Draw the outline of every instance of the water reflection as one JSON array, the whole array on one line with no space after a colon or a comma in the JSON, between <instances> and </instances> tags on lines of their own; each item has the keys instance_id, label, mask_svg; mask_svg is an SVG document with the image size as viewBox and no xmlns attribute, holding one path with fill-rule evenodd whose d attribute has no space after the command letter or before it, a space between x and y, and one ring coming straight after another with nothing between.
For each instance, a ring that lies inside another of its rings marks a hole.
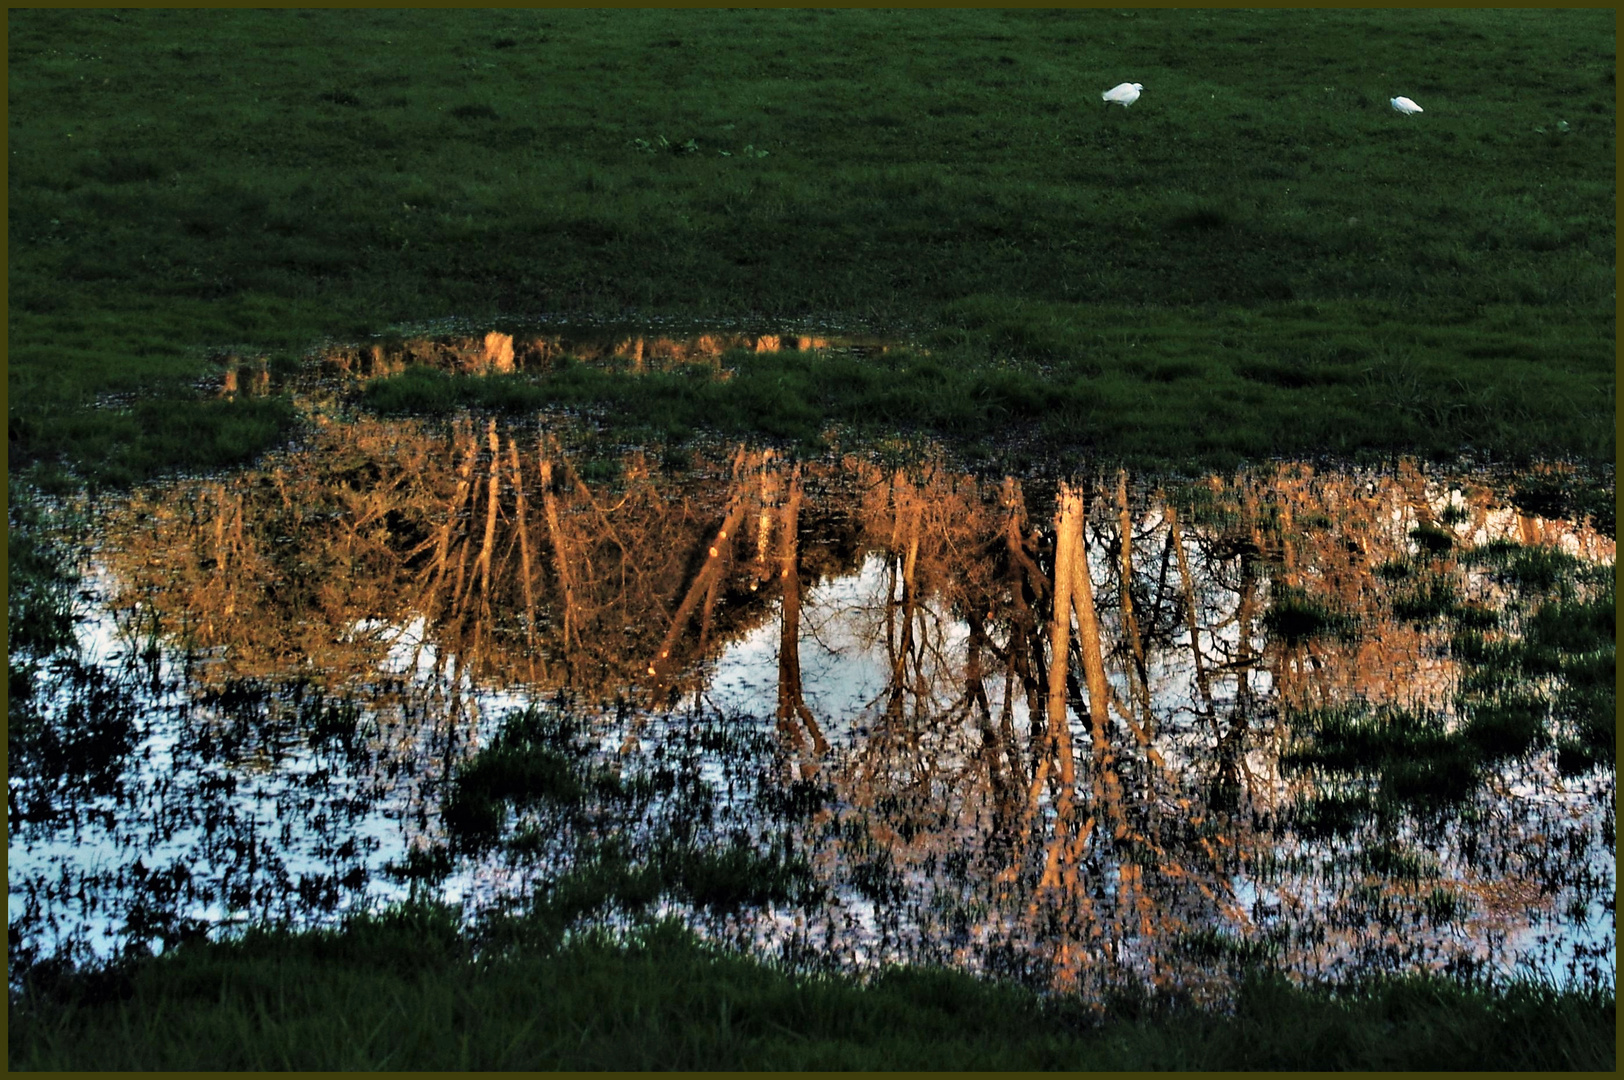
<instances>
[{"instance_id":1,"label":"water reflection","mask_svg":"<svg viewBox=\"0 0 1624 1080\"><path fill-rule=\"evenodd\" d=\"M565 361L577 361L633 375L674 370L700 365L710 367L720 379L729 377L721 358L732 352L758 353L836 351L860 355L881 355L898 346L895 340L857 333L827 331L783 330L762 332L720 331L657 333L642 328L582 327L394 337L360 344L335 344L323 349L295 379L308 383L310 376L343 383L396 375L415 365L465 375L537 374L552 370ZM221 370L212 383L215 394L225 397L262 396L283 388L286 381L264 359L225 353L217 358Z\"/></svg>"},{"instance_id":2,"label":"water reflection","mask_svg":"<svg viewBox=\"0 0 1624 1080\"><path fill-rule=\"evenodd\" d=\"M180 938L231 918L319 919L369 897L401 896L412 860L442 849L445 782L513 707L546 700L582 718L605 762L653 760L706 723L770 747L755 791L824 792L786 820L768 822L727 762L695 763L718 803L716 837L782 830L830 890L814 910L691 915L710 930L790 955L817 954L851 964L933 960L1091 993L1125 977L1219 995L1231 959L1257 952L1298 973L1538 965L1560 976L1613 970L1613 768L1562 766L1571 664L1486 690L1480 652L1529 637L1542 608L1610 593L1614 542L1587 525L1524 516L1483 480L1416 471L1325 473L1300 465L1209 481L1171 495L1118 476L1080 484L985 483L933 463L898 469L859 459L795 463L743 447L675 469L642 454L590 470L546 430L481 421L439 426L367 421L319 428L309 445L253 472L152 491L108 511L96 566L100 601L78 661L38 675L34 728L69 732L86 710L128 726L95 767L45 763L12 777L10 909L15 949ZM557 872L556 856L524 867L509 855L462 859L443 887L482 903ZM1492 755L1467 738L1515 696L1540 700L1546 734ZM1508 572L1543 551L1547 577ZM1360 738L1361 752L1338 766L1331 751Z\"/></svg>"}]
</instances>

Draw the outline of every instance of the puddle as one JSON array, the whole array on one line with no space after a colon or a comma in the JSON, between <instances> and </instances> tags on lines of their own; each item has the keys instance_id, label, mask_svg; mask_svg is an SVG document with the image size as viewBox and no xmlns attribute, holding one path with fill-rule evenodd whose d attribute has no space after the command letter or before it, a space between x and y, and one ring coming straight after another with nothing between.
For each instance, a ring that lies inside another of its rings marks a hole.
<instances>
[{"instance_id":1,"label":"puddle","mask_svg":"<svg viewBox=\"0 0 1624 1080\"><path fill-rule=\"evenodd\" d=\"M611 324L442 333L413 336L393 335L369 342L331 345L318 350L308 369L290 378L273 371L265 360L230 354L220 358L221 371L206 387L218 396L261 396L292 386L306 387L316 382L342 385L398 374L415 365L468 376L547 372L566 359L633 375L707 366L726 379L722 358L730 353L835 352L862 356L881 355L901 346L899 340L871 334L798 328L763 331L723 330L650 331L646 326L617 326Z\"/></svg>"},{"instance_id":2,"label":"puddle","mask_svg":"<svg viewBox=\"0 0 1624 1080\"><path fill-rule=\"evenodd\" d=\"M1127 979L1219 998L1242 955L1259 955L1301 977L1382 970L1538 971L1560 982L1614 979L1615 769L1585 720L1590 683L1612 685L1612 645L1561 637L1611 595L1614 541L1585 524L1525 515L1487 478L1413 470L1330 473L1295 464L1164 493L1122 477L1078 486L978 480L929 463L901 469L853 457L796 463L743 447L673 463L641 454L589 465L543 428L483 421L442 424L367 420L326 426L254 471L178 483L99 510L77 653L39 667L21 742L13 715L8 888L13 957L154 947L254 918L321 924L351 908L427 891L480 909L553 884L589 850L650 861L671 837L807 868L800 899L714 905L694 881L649 899L709 934L799 963L939 962L1090 994ZM458 776L495 745L511 713L529 707L565 727L599 797L508 806L496 842L459 847L443 813Z\"/></svg>"}]
</instances>

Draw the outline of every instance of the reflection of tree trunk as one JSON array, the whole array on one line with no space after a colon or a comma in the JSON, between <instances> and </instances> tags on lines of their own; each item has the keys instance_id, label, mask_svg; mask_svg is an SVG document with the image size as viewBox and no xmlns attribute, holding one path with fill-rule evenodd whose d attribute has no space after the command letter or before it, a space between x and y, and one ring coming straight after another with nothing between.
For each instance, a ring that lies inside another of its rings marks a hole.
<instances>
[{"instance_id":1,"label":"reflection of tree trunk","mask_svg":"<svg viewBox=\"0 0 1624 1080\"><path fill-rule=\"evenodd\" d=\"M760 511L757 519L756 536L755 572L759 582L765 583L771 573L769 569L771 532L773 516L771 509L778 486L777 472L768 468L772 455L769 451L763 453L760 498Z\"/></svg>"},{"instance_id":2,"label":"reflection of tree trunk","mask_svg":"<svg viewBox=\"0 0 1624 1080\"><path fill-rule=\"evenodd\" d=\"M655 655L646 666L645 673L651 677L659 677L670 668L670 655L699 605L726 563L732 540L751 502L741 485L735 490L722 525L709 547L706 560L690 585L671 622L665 637Z\"/></svg>"},{"instance_id":3,"label":"reflection of tree trunk","mask_svg":"<svg viewBox=\"0 0 1624 1080\"><path fill-rule=\"evenodd\" d=\"M965 700L982 737L981 755L986 767L990 792L994 802L995 832L1001 832L1016 808L1011 787L1019 775L1018 759L1010 758L1007 767L1002 759L1014 747L994 727L985 683L988 676L983 659L984 651L992 644L979 611L972 607L965 613L969 631L966 645ZM1007 721L1008 713L1007 695L1013 691L1006 680L1006 700L1004 714Z\"/></svg>"},{"instance_id":4,"label":"reflection of tree trunk","mask_svg":"<svg viewBox=\"0 0 1624 1080\"><path fill-rule=\"evenodd\" d=\"M800 585L799 572L798 515L803 495L798 464L792 474L781 514L779 573L782 591L782 600L777 717L780 729L794 746L799 747L803 740L795 721L800 721L811 736L816 753L821 756L827 751L828 745L810 710L804 702L799 650ZM809 772L816 772L816 762L808 767Z\"/></svg>"},{"instance_id":5,"label":"reflection of tree trunk","mask_svg":"<svg viewBox=\"0 0 1624 1080\"><path fill-rule=\"evenodd\" d=\"M459 595L457 602L457 612L460 617L477 580L480 592L482 614L488 617L490 613L490 595L491 563L494 546L499 494L500 459L499 450L499 437L496 431L495 418L490 418L487 428L487 440L490 457L490 467L487 479L487 508L485 524L479 554L475 564L475 572L469 580L469 592Z\"/></svg>"},{"instance_id":6,"label":"reflection of tree trunk","mask_svg":"<svg viewBox=\"0 0 1624 1080\"><path fill-rule=\"evenodd\" d=\"M1516 512L1518 527L1518 534L1520 543L1525 546L1534 546L1538 544L1540 537L1535 517L1524 513L1519 508Z\"/></svg>"},{"instance_id":7,"label":"reflection of tree trunk","mask_svg":"<svg viewBox=\"0 0 1624 1080\"><path fill-rule=\"evenodd\" d=\"M715 606L721 590L722 578L719 574L713 575L701 606L701 621L696 649L697 654L703 655L708 642Z\"/></svg>"},{"instance_id":8,"label":"reflection of tree trunk","mask_svg":"<svg viewBox=\"0 0 1624 1080\"><path fill-rule=\"evenodd\" d=\"M906 536L906 552L903 558L900 627L896 627L897 603L894 584L888 590L888 643L891 649L892 671L885 714L893 718L901 717L907 686L907 663L915 648L913 633L916 610L916 581L921 506L915 494L899 473L893 480L893 495L895 510L893 522L893 551Z\"/></svg>"},{"instance_id":9,"label":"reflection of tree trunk","mask_svg":"<svg viewBox=\"0 0 1624 1080\"><path fill-rule=\"evenodd\" d=\"M1040 695L1047 680L1043 651L1043 632L1031 606L1049 591L1046 576L1029 553L1023 534L1025 520L1024 503L1019 486L1013 479L1005 478L1003 500L1006 510L1004 535L1008 559L1009 588L1014 609L1008 645L1010 674L1018 678L1028 704L1035 742L1044 724L1044 711L1039 706ZM1011 758L1021 777L1031 779L1025 767L1020 764L1019 748L1011 743ZM1009 718L1013 695L1006 694L1005 721Z\"/></svg>"},{"instance_id":10,"label":"reflection of tree trunk","mask_svg":"<svg viewBox=\"0 0 1624 1080\"><path fill-rule=\"evenodd\" d=\"M227 495L223 484L215 487L217 510L214 516L214 558L217 572L222 573L227 570L229 561L224 538L224 529L227 510Z\"/></svg>"},{"instance_id":11,"label":"reflection of tree trunk","mask_svg":"<svg viewBox=\"0 0 1624 1080\"><path fill-rule=\"evenodd\" d=\"M566 658L573 642L579 645L579 632L575 623L576 609L575 585L570 564L570 550L563 535L558 510L558 500L554 489L553 464L550 452L553 448L545 443L539 456L540 483L550 544L554 557L554 572L559 582L563 611L561 639Z\"/></svg>"},{"instance_id":12,"label":"reflection of tree trunk","mask_svg":"<svg viewBox=\"0 0 1624 1080\"><path fill-rule=\"evenodd\" d=\"M1398 471L1398 481L1407 503L1418 525L1430 528L1436 526L1436 519L1425 493L1425 477L1417 469L1413 461L1405 460L1400 463Z\"/></svg>"},{"instance_id":13,"label":"reflection of tree trunk","mask_svg":"<svg viewBox=\"0 0 1624 1080\"><path fill-rule=\"evenodd\" d=\"M1081 599L1073 596L1078 577L1074 567L1081 553L1082 499L1068 486L1062 485L1056 522L1056 542L1052 629L1049 656L1047 705L1048 734L1056 759L1063 793L1074 790L1075 781L1074 762L1066 713L1071 609L1075 601L1081 606ZM1104 697L1094 695L1094 680L1089 676L1090 708L1104 705Z\"/></svg>"},{"instance_id":14,"label":"reflection of tree trunk","mask_svg":"<svg viewBox=\"0 0 1624 1080\"><path fill-rule=\"evenodd\" d=\"M1149 621L1153 634L1162 621L1162 613L1167 600L1168 586L1168 576L1173 556L1173 540L1170 532L1164 544L1154 600ZM1166 503L1165 494L1159 500L1164 506Z\"/></svg>"},{"instance_id":15,"label":"reflection of tree trunk","mask_svg":"<svg viewBox=\"0 0 1624 1080\"><path fill-rule=\"evenodd\" d=\"M1251 481L1238 475L1234 482L1234 500L1239 513L1239 519L1235 527L1238 535L1242 534L1250 539L1252 552L1259 556L1266 556L1266 541L1261 529L1257 501L1257 492Z\"/></svg>"},{"instance_id":16,"label":"reflection of tree trunk","mask_svg":"<svg viewBox=\"0 0 1624 1080\"><path fill-rule=\"evenodd\" d=\"M1072 578L1070 599L1077 612L1079 641L1082 661L1089 697L1089 712L1097 753L1106 747L1104 736L1109 720L1108 706L1111 694L1104 667L1101 640L1083 534L1083 500L1080 492L1064 489L1063 499L1069 500L1073 515L1069 525L1074 535L1073 543L1075 554L1069 566Z\"/></svg>"},{"instance_id":17,"label":"reflection of tree trunk","mask_svg":"<svg viewBox=\"0 0 1624 1080\"><path fill-rule=\"evenodd\" d=\"M427 587L423 608L430 619L441 606L439 602L440 590L447 573L447 565L462 503L469 497L473 469L479 448L470 433L469 441L458 469L458 478L453 494L446 507L444 523L439 531L434 558L428 570L430 580ZM459 423L454 430L453 441L458 438L464 427ZM452 593L460 592L461 572L459 568L459 581Z\"/></svg>"},{"instance_id":18,"label":"reflection of tree trunk","mask_svg":"<svg viewBox=\"0 0 1624 1080\"><path fill-rule=\"evenodd\" d=\"M533 567L528 538L527 498L521 474L521 461L516 440L509 439L509 461L516 504L515 513L521 559L521 580L525 609L525 629L528 658L533 665L539 660L541 664L541 678L546 679L546 668L545 659L538 656L534 648L536 620L537 616L534 595Z\"/></svg>"},{"instance_id":19,"label":"reflection of tree trunk","mask_svg":"<svg viewBox=\"0 0 1624 1080\"><path fill-rule=\"evenodd\" d=\"M1236 699L1228 730L1220 738L1217 749L1218 766L1212 802L1217 808L1232 812L1242 791L1240 775L1244 770L1251 777L1242 752L1255 708L1254 693L1249 677L1251 666L1258 657L1253 653L1251 640L1257 615L1257 584L1254 558L1242 555L1237 618L1237 655L1231 664L1236 676Z\"/></svg>"},{"instance_id":20,"label":"reflection of tree trunk","mask_svg":"<svg viewBox=\"0 0 1624 1080\"><path fill-rule=\"evenodd\" d=\"M1109 740L1109 706L1111 691L1104 667L1100 634L1084 540L1082 494L1063 488L1063 498L1074 499L1075 509L1074 529L1076 555L1072 562L1072 601L1077 613L1082 665L1088 688L1096 814L1108 809L1120 812L1121 796L1114 763L1115 755Z\"/></svg>"},{"instance_id":21,"label":"reflection of tree trunk","mask_svg":"<svg viewBox=\"0 0 1624 1080\"><path fill-rule=\"evenodd\" d=\"M1075 791L1075 764L1067 713L1071 615L1078 575L1075 570L1077 560L1085 556L1081 550L1082 498L1071 486L1062 483L1056 514L1055 554L1045 712L1046 728L1043 739L1034 746L1037 754L1020 836L1024 847L1042 792L1049 781L1052 768L1058 773L1055 788L1057 811L1065 810L1064 817L1068 821ZM1049 884L1056 871L1058 849L1051 851L1042 881ZM1090 701L1091 708L1105 700L1102 694Z\"/></svg>"},{"instance_id":22,"label":"reflection of tree trunk","mask_svg":"<svg viewBox=\"0 0 1624 1080\"><path fill-rule=\"evenodd\" d=\"M1116 493L1119 523L1120 573L1120 598L1125 630L1128 635L1134 661L1142 684L1145 678L1145 654L1133 605L1131 592L1132 570L1132 549L1133 531L1127 496L1125 471L1119 469Z\"/></svg>"},{"instance_id":23,"label":"reflection of tree trunk","mask_svg":"<svg viewBox=\"0 0 1624 1080\"><path fill-rule=\"evenodd\" d=\"M457 614L461 614L461 600L473 547L471 534L462 536L461 551L457 566L455 580L451 591L451 595ZM470 516L477 499L477 479L472 477L472 468L477 458L478 450L477 440L470 431L466 462L470 476L466 483L459 483L459 495L465 491L470 504Z\"/></svg>"}]
</instances>

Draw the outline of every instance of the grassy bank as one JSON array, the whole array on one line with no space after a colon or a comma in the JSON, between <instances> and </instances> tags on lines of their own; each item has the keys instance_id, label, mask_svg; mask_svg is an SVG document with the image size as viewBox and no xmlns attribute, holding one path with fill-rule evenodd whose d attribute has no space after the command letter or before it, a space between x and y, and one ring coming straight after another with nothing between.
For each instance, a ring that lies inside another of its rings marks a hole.
<instances>
[{"instance_id":1,"label":"grassy bank","mask_svg":"<svg viewBox=\"0 0 1624 1080\"><path fill-rule=\"evenodd\" d=\"M1100 1014L1063 999L1045 1001L1023 990L938 970L892 970L863 985L842 977L796 975L749 959L710 950L683 931L658 923L621 942L590 935L562 944L509 923L501 946L478 953L443 910L414 909L354 922L346 933L254 933L234 944L194 944L93 979L43 979L10 1009L10 1069L786 1069L1613 1069L1616 1007L1610 994L1558 993L1529 985L1491 991L1420 978L1305 990L1263 976L1246 981L1232 1015L1200 1011L1170 1000L1119 999Z\"/></svg>"},{"instance_id":2,"label":"grassy bank","mask_svg":"<svg viewBox=\"0 0 1624 1080\"><path fill-rule=\"evenodd\" d=\"M820 317L905 331L928 340L942 380L855 394L825 371L790 365L793 402L760 415L796 412L795 433L856 414L983 439L1022 434L1124 461L1222 464L1275 454L1479 453L1613 459L1615 21L1609 11L491 11L30 10L10 12L9 441L12 459L120 483L161 470L237 462L281 438L294 418L285 401L204 402L193 387L215 352L255 353L287 368L323 336L353 337L452 314L478 321L545 314ZM1127 77L1147 86L1133 109L1104 110L1097 92ZM725 414L758 413L748 379L721 394ZM979 392L987 407L939 414L935 393ZM1402 91L1428 110L1405 118L1385 104Z\"/></svg>"}]
</instances>

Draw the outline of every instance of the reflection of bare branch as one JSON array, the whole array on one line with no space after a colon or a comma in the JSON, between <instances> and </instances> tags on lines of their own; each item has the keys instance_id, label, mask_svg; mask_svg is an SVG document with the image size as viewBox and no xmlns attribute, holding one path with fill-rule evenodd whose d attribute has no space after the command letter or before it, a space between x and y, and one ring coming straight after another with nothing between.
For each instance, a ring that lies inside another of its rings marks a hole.
<instances>
[{"instance_id":1,"label":"reflection of bare branch","mask_svg":"<svg viewBox=\"0 0 1624 1080\"><path fill-rule=\"evenodd\" d=\"M1200 709L1210 717L1213 704L1211 685L1205 666L1199 636L1199 620L1194 587L1184 543L1180 530L1176 509L1170 502L1165 509L1169 526L1171 542L1177 557L1186 609L1185 616L1190 636L1191 654L1196 674L1197 685L1201 698Z\"/></svg>"},{"instance_id":2,"label":"reflection of bare branch","mask_svg":"<svg viewBox=\"0 0 1624 1080\"><path fill-rule=\"evenodd\" d=\"M1131 648L1133 662L1129 675L1129 685L1136 698L1143 726L1127 713L1125 718L1142 745L1147 745L1155 724L1150 704L1145 651L1132 601L1131 586L1133 576L1132 553L1133 530L1128 501L1125 471L1119 470L1116 493L1119 513L1120 580L1120 601L1125 633Z\"/></svg>"}]
</instances>

